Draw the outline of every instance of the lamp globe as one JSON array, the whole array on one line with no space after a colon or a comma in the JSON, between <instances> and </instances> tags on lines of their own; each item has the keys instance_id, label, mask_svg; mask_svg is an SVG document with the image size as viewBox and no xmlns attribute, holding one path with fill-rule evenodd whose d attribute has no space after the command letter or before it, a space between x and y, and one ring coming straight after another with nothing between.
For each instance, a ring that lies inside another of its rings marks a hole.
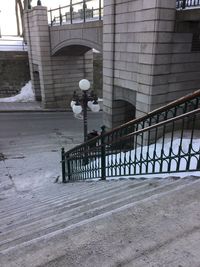
<instances>
[{"instance_id":1,"label":"lamp globe","mask_svg":"<svg viewBox=\"0 0 200 267\"><path fill-rule=\"evenodd\" d=\"M86 91L90 89L90 83L87 79L83 79L79 81L79 87L82 91Z\"/></svg>"}]
</instances>

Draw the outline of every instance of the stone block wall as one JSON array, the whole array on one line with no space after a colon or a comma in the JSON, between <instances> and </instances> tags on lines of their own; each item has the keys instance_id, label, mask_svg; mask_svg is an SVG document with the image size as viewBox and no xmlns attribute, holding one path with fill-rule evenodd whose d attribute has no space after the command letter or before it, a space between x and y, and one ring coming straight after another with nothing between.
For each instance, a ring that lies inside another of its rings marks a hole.
<instances>
[{"instance_id":1,"label":"stone block wall","mask_svg":"<svg viewBox=\"0 0 200 267\"><path fill-rule=\"evenodd\" d=\"M96 94L97 92L98 97L102 98L103 94L103 72L102 74L103 68L103 61L102 54L100 53L93 53L93 84L93 88L95 92Z\"/></svg>"},{"instance_id":2,"label":"stone block wall","mask_svg":"<svg viewBox=\"0 0 200 267\"><path fill-rule=\"evenodd\" d=\"M154 109L195 90L199 88L199 68L200 60L199 53L194 53L191 51L192 39L192 32L191 27L177 27L177 21L176 0L131 0L111 0L105 1L104 14L104 36L103 73L104 83L103 87L104 101L104 123L109 129L121 123L125 112L122 103L128 103L133 105L132 114L134 111L134 105L136 109L136 117L142 116Z\"/></svg>"},{"instance_id":3,"label":"stone block wall","mask_svg":"<svg viewBox=\"0 0 200 267\"><path fill-rule=\"evenodd\" d=\"M168 19L171 18L171 30L167 32L165 28L157 33L157 43L155 47L155 58L152 88L151 96L151 110L152 110L165 104L181 97L198 89L200 84L200 51L192 51L192 41L194 33L200 33L199 21L186 21L182 22L177 19L180 11L175 11L171 8L168 7L165 11L165 15ZM192 14L195 10L190 10L186 11ZM163 18L164 14L160 11L160 17Z\"/></svg>"},{"instance_id":4,"label":"stone block wall","mask_svg":"<svg viewBox=\"0 0 200 267\"><path fill-rule=\"evenodd\" d=\"M74 91L81 92L78 85L80 80L84 78L88 79L91 83L92 88L93 72L93 64L92 66L93 58L93 54L91 50L82 56L73 56L73 57L61 55L52 57L51 64L52 62L52 68L54 87L54 97L55 101L59 107L63 107L70 108L70 104L72 96Z\"/></svg>"},{"instance_id":5,"label":"stone block wall","mask_svg":"<svg viewBox=\"0 0 200 267\"><path fill-rule=\"evenodd\" d=\"M0 96L1 98L5 97L9 97L15 95L19 93L21 88L30 80L29 67L28 60L28 56L27 52L17 52L11 51L7 52L1 51L0 54L0 78L1 76L0 83Z\"/></svg>"}]
</instances>

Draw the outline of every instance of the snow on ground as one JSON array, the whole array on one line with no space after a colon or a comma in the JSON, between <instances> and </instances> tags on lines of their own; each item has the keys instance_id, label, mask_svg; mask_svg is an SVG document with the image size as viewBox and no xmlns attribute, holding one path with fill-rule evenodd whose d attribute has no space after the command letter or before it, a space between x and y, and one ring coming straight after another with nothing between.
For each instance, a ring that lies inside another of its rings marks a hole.
<instances>
[{"instance_id":1,"label":"snow on ground","mask_svg":"<svg viewBox=\"0 0 200 267\"><path fill-rule=\"evenodd\" d=\"M5 102L3 103L8 102L6 103L13 102L31 102L35 101L35 96L32 89L32 84L30 80L23 88L22 86L20 93L14 96L5 98L0 98L0 102Z\"/></svg>"},{"instance_id":2,"label":"snow on ground","mask_svg":"<svg viewBox=\"0 0 200 267\"><path fill-rule=\"evenodd\" d=\"M23 38L10 36L6 37L4 35L1 39L0 37L0 51L27 51L27 47L24 43Z\"/></svg>"}]
</instances>

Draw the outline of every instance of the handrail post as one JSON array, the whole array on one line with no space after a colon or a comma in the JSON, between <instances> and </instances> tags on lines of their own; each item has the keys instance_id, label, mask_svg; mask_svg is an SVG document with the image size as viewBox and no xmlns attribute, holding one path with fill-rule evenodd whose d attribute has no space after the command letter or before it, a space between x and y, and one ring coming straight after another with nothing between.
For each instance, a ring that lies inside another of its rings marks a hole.
<instances>
[{"instance_id":1,"label":"handrail post","mask_svg":"<svg viewBox=\"0 0 200 267\"><path fill-rule=\"evenodd\" d=\"M83 20L85 24L86 20L86 3L85 2L87 1L83 0Z\"/></svg>"},{"instance_id":2,"label":"handrail post","mask_svg":"<svg viewBox=\"0 0 200 267\"><path fill-rule=\"evenodd\" d=\"M60 21L60 25L62 25L62 18L61 7L59 5L59 15Z\"/></svg>"},{"instance_id":3,"label":"handrail post","mask_svg":"<svg viewBox=\"0 0 200 267\"><path fill-rule=\"evenodd\" d=\"M101 5L101 0L99 0L99 19L100 21L102 17L101 14L101 8L102 10Z\"/></svg>"},{"instance_id":4,"label":"handrail post","mask_svg":"<svg viewBox=\"0 0 200 267\"><path fill-rule=\"evenodd\" d=\"M72 180L71 179L71 170L69 158L69 154L67 152L65 158L66 156L66 161L67 165L66 163L67 169L67 171L68 181Z\"/></svg>"},{"instance_id":5,"label":"handrail post","mask_svg":"<svg viewBox=\"0 0 200 267\"><path fill-rule=\"evenodd\" d=\"M61 160L62 166L62 182L65 183L66 183L66 175L65 160L65 151L63 147L61 150L61 156L62 162Z\"/></svg>"},{"instance_id":6,"label":"handrail post","mask_svg":"<svg viewBox=\"0 0 200 267\"><path fill-rule=\"evenodd\" d=\"M73 22L73 11L72 0L70 0L70 17L71 25Z\"/></svg>"},{"instance_id":7,"label":"handrail post","mask_svg":"<svg viewBox=\"0 0 200 267\"><path fill-rule=\"evenodd\" d=\"M105 126L102 126L101 129L102 129L101 134L101 180L106 180L106 156L105 141L105 135L104 137L105 131Z\"/></svg>"},{"instance_id":8,"label":"handrail post","mask_svg":"<svg viewBox=\"0 0 200 267\"><path fill-rule=\"evenodd\" d=\"M31 2L32 1L28 0L28 9L31 9L32 8L31 3Z\"/></svg>"},{"instance_id":9,"label":"handrail post","mask_svg":"<svg viewBox=\"0 0 200 267\"><path fill-rule=\"evenodd\" d=\"M50 8L50 16L51 26L53 26L52 11Z\"/></svg>"},{"instance_id":10,"label":"handrail post","mask_svg":"<svg viewBox=\"0 0 200 267\"><path fill-rule=\"evenodd\" d=\"M182 4L182 8L185 9L186 7L186 0L183 0Z\"/></svg>"}]
</instances>

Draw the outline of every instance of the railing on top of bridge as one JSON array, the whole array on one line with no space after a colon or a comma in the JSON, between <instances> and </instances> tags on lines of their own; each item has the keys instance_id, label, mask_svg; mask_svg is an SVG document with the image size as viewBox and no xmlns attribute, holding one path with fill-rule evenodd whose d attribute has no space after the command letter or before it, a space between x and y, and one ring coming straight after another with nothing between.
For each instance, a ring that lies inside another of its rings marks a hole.
<instances>
[{"instance_id":1,"label":"railing on top of bridge","mask_svg":"<svg viewBox=\"0 0 200 267\"><path fill-rule=\"evenodd\" d=\"M85 0L81 1L77 0L70 0L68 5L61 7L53 9L48 10L49 16L49 21L51 26L61 25L65 24L82 23L95 20L102 20L103 14L103 0Z\"/></svg>"},{"instance_id":2,"label":"railing on top of bridge","mask_svg":"<svg viewBox=\"0 0 200 267\"><path fill-rule=\"evenodd\" d=\"M199 6L200 8L200 0L177 0L176 3L176 7L179 9L183 9L197 7Z\"/></svg>"}]
</instances>

